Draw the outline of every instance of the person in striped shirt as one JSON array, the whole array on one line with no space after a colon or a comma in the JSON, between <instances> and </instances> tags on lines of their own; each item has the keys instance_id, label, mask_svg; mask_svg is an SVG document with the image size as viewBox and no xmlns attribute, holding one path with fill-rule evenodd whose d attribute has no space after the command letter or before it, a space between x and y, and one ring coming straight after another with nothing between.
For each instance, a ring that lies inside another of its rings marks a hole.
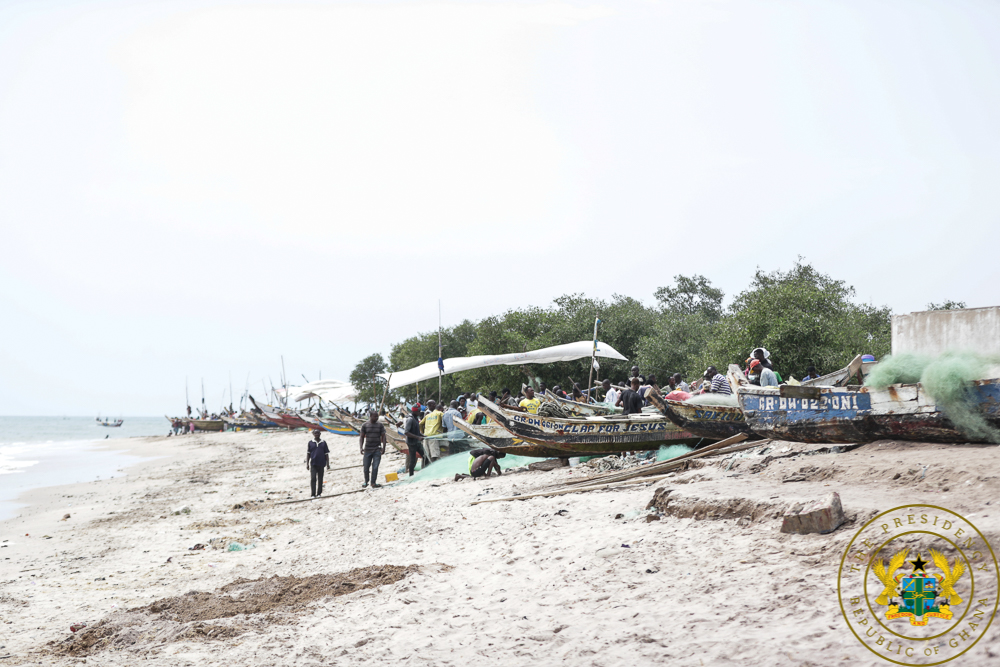
<instances>
[{"instance_id":1,"label":"person in striped shirt","mask_svg":"<svg viewBox=\"0 0 1000 667\"><path fill-rule=\"evenodd\" d=\"M710 366L706 371L704 375L705 380L711 384L704 392L732 395L732 390L726 377L717 371L714 366Z\"/></svg>"}]
</instances>

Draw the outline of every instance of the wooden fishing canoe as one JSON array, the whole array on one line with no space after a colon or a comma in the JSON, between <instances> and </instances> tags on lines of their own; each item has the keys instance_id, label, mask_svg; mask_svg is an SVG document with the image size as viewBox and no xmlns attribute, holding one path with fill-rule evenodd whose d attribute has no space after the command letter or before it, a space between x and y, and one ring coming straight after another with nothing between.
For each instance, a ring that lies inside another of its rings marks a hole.
<instances>
[{"instance_id":1,"label":"wooden fishing canoe","mask_svg":"<svg viewBox=\"0 0 1000 667\"><path fill-rule=\"evenodd\" d=\"M530 443L561 450L591 454L607 454L641 450L653 450L670 444L686 444L697 446L707 444L707 440L681 429L663 415L649 413L625 415L596 416L586 419L559 419L506 410L482 398L480 406L495 422L517 437Z\"/></svg>"},{"instance_id":2,"label":"wooden fishing canoe","mask_svg":"<svg viewBox=\"0 0 1000 667\"><path fill-rule=\"evenodd\" d=\"M196 430L207 431L223 431L226 423L221 419L211 420L213 419L195 419L191 420L194 424Z\"/></svg>"},{"instance_id":3,"label":"wooden fishing canoe","mask_svg":"<svg viewBox=\"0 0 1000 667\"><path fill-rule=\"evenodd\" d=\"M358 431L352 426L342 421L331 416L318 418L318 420L326 431L339 435L352 436L359 435Z\"/></svg>"},{"instance_id":4,"label":"wooden fishing canoe","mask_svg":"<svg viewBox=\"0 0 1000 667\"><path fill-rule=\"evenodd\" d=\"M507 454L527 457L544 458L564 458L574 456L589 456L593 454L584 452L570 452L563 450L551 448L526 442L514 436L501 426L494 423L478 425L471 425L464 421L456 418L454 422L459 429L483 443Z\"/></svg>"},{"instance_id":5,"label":"wooden fishing canoe","mask_svg":"<svg viewBox=\"0 0 1000 667\"><path fill-rule=\"evenodd\" d=\"M571 415L584 417L591 416L613 414L621 414L621 408L612 408L604 405L583 403L559 397L550 390L546 389L544 399L557 403L562 408Z\"/></svg>"},{"instance_id":6,"label":"wooden fishing canoe","mask_svg":"<svg viewBox=\"0 0 1000 667\"><path fill-rule=\"evenodd\" d=\"M664 415L680 428L700 437L721 440L743 433L750 434L754 440L760 437L752 434L741 409L737 406L726 406L691 403L662 398L658 393L651 392L648 398Z\"/></svg>"},{"instance_id":7,"label":"wooden fishing canoe","mask_svg":"<svg viewBox=\"0 0 1000 667\"><path fill-rule=\"evenodd\" d=\"M949 443L968 442L987 442L985 438L971 436L959 428L920 383L892 385L884 389L852 386L844 387L790 386L770 387L740 385L737 395L746 420L753 432L763 437L814 443L854 443L888 439ZM979 413L987 424L1000 429L1000 378L970 382L968 398L970 409Z\"/></svg>"}]
</instances>

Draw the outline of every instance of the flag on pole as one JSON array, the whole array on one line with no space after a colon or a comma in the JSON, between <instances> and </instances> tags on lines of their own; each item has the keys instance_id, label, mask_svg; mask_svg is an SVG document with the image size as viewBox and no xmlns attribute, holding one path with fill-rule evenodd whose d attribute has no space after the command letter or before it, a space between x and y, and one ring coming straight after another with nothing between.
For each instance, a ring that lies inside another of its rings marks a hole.
<instances>
[{"instance_id":1,"label":"flag on pole","mask_svg":"<svg viewBox=\"0 0 1000 667\"><path fill-rule=\"evenodd\" d=\"M444 373L445 369L444 368L444 364L443 359L440 355L438 361L438 368L441 373Z\"/></svg>"},{"instance_id":2,"label":"flag on pole","mask_svg":"<svg viewBox=\"0 0 1000 667\"><path fill-rule=\"evenodd\" d=\"M597 360L595 356L593 359L593 366L595 370L600 370L600 366L598 361Z\"/></svg>"}]
</instances>

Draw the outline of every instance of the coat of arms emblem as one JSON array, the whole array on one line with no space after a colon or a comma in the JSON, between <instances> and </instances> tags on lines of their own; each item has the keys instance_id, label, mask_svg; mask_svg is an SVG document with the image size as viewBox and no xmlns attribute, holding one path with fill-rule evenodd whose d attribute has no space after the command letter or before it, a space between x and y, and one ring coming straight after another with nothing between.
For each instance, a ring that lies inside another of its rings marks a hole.
<instances>
[{"instance_id":1,"label":"coat of arms emblem","mask_svg":"<svg viewBox=\"0 0 1000 667\"><path fill-rule=\"evenodd\" d=\"M919 553L912 559L907 561L909 550L903 549L893 554L889 559L888 567L880 558L872 563L872 569L885 588L876 599L876 604L886 607L885 616L886 620L907 619L912 626L925 626L933 618L949 620L953 617L951 606L960 604L962 599L955 590L955 584L961 579L965 568L959 557L950 565L944 554L933 549L929 550L933 566L941 572L927 572L931 563L922 559ZM913 566L910 572L897 573L907 562Z\"/></svg>"}]
</instances>

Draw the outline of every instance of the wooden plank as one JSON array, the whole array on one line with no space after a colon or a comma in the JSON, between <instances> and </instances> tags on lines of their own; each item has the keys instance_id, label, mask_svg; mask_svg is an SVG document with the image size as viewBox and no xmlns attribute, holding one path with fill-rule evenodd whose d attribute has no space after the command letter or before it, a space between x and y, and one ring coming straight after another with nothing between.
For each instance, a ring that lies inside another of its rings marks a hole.
<instances>
[{"instance_id":1,"label":"wooden plank","mask_svg":"<svg viewBox=\"0 0 1000 667\"><path fill-rule=\"evenodd\" d=\"M364 488L334 494L317 496L316 497L298 500L286 501L275 503L276 507L278 505L293 504L337 497L339 496L352 494L361 492L367 490Z\"/></svg>"},{"instance_id":2,"label":"wooden plank","mask_svg":"<svg viewBox=\"0 0 1000 667\"><path fill-rule=\"evenodd\" d=\"M472 505L494 502L531 499L531 498L555 496L573 493L614 488L619 488L623 486L640 483L650 483L662 480L669 476L672 472L647 477L648 468L632 479L622 479L594 485L582 486L573 486L569 488L555 489L517 496L512 496L474 501ZM769 441L757 441L723 450L705 453L719 454L720 455L760 446ZM672 460L664 463L675 463L674 467L682 467L686 461L676 461ZM589 482L593 482L594 478L590 478Z\"/></svg>"}]
</instances>

